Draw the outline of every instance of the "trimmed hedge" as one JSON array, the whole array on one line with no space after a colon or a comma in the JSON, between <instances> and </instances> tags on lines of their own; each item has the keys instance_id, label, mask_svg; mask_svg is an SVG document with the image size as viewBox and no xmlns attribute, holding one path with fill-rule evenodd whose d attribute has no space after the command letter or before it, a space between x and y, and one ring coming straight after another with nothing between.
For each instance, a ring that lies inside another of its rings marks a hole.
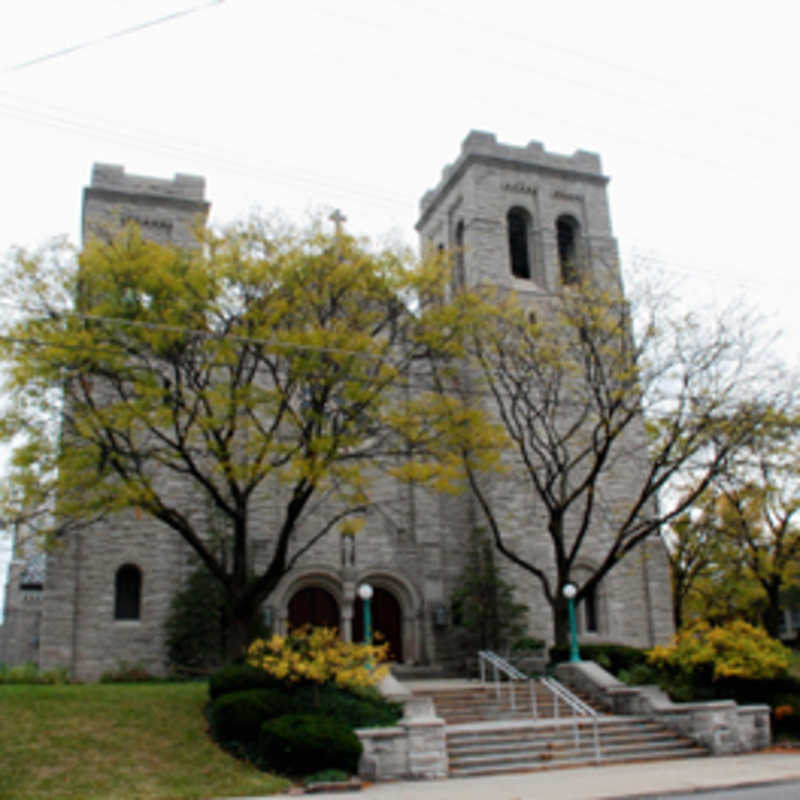
<instances>
[{"instance_id":1,"label":"trimmed hedge","mask_svg":"<svg viewBox=\"0 0 800 800\"><path fill-rule=\"evenodd\" d=\"M347 691L333 686L304 687L291 692L285 689L254 689L226 694L219 697L210 705L209 716L213 738L221 742L254 742L257 738L262 724L269 719L288 714L312 714L333 718L353 728L390 726L396 723L402 712L401 705L384 701L354 696Z\"/></svg>"},{"instance_id":2,"label":"trimmed hedge","mask_svg":"<svg viewBox=\"0 0 800 800\"><path fill-rule=\"evenodd\" d=\"M326 769L340 769L350 773L356 773L363 745L347 724L328 717L311 714L293 714L276 718L263 723L259 737L258 748L261 761L266 768L292 775L306 774Z\"/></svg>"},{"instance_id":3,"label":"trimmed hedge","mask_svg":"<svg viewBox=\"0 0 800 800\"><path fill-rule=\"evenodd\" d=\"M297 713L318 713L345 722L354 728L363 727L380 727L394 725L402 715L402 705L385 701L376 691L376 697L370 698L364 694L356 695L347 690L329 685L317 687L302 687L294 693Z\"/></svg>"},{"instance_id":4,"label":"trimmed hedge","mask_svg":"<svg viewBox=\"0 0 800 800\"><path fill-rule=\"evenodd\" d=\"M227 694L255 689L283 689L283 682L266 672L246 664L232 664L222 668L209 677L209 695L212 701Z\"/></svg>"},{"instance_id":5,"label":"trimmed hedge","mask_svg":"<svg viewBox=\"0 0 800 800\"><path fill-rule=\"evenodd\" d=\"M623 670L629 670L638 665L646 663L646 655L644 650L634 647L610 643L598 643L594 644L579 644L579 650L581 659L594 661L616 676ZM550 660L552 664L568 661L570 657L570 646L553 646L550 650Z\"/></svg>"},{"instance_id":6,"label":"trimmed hedge","mask_svg":"<svg viewBox=\"0 0 800 800\"><path fill-rule=\"evenodd\" d=\"M221 742L255 742L258 738L263 723L272 718L296 712L297 706L294 697L279 689L254 689L226 694L217 698L210 707L209 715L212 737Z\"/></svg>"}]
</instances>

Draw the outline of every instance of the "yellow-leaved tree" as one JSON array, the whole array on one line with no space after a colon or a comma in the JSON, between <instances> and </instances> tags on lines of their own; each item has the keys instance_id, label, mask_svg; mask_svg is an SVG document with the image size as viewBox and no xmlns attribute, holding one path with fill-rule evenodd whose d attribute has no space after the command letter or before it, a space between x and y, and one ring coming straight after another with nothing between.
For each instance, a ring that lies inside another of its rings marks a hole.
<instances>
[{"instance_id":1,"label":"yellow-leaved tree","mask_svg":"<svg viewBox=\"0 0 800 800\"><path fill-rule=\"evenodd\" d=\"M741 620L735 620L720 626L712 626L704 621L698 621L686 627L676 635L673 642L667 646L657 646L648 652L648 662L659 667L666 667L689 674L695 674L715 680L726 678L765 679L780 677L786 673L791 662L791 651L761 628L753 626Z\"/></svg>"},{"instance_id":2,"label":"yellow-leaved tree","mask_svg":"<svg viewBox=\"0 0 800 800\"><path fill-rule=\"evenodd\" d=\"M304 626L285 636L275 634L267 639L256 639L249 647L247 653L247 663L270 674L289 685L308 683L319 685L333 683L344 688L354 688L375 685L388 674L388 667L380 664L387 659L388 644L376 645L361 643L345 642L339 638L337 630L333 628Z\"/></svg>"},{"instance_id":3,"label":"yellow-leaved tree","mask_svg":"<svg viewBox=\"0 0 800 800\"><path fill-rule=\"evenodd\" d=\"M414 331L428 313L439 313L447 266L442 255L420 261L402 248L377 249L343 232L328 235L317 221L302 229L271 219L255 218L219 231L199 231L199 247L186 250L147 242L133 224L109 240L93 239L76 260L60 246L35 254L17 252L7 268L3 296L23 311L4 325L1 355L7 365L7 409L0 426L0 438L14 445L11 474L3 490L0 512L5 519L32 520L50 546L79 529L100 535L117 513L156 520L182 538L225 591L226 656L240 655L258 624L261 605L287 571L327 533L343 525L350 534L359 527L358 518L371 504L371 480L395 466L426 438L426 416L412 412L407 374L422 352ZM256 564L253 541L257 530L263 546Z\"/></svg>"}]
</instances>

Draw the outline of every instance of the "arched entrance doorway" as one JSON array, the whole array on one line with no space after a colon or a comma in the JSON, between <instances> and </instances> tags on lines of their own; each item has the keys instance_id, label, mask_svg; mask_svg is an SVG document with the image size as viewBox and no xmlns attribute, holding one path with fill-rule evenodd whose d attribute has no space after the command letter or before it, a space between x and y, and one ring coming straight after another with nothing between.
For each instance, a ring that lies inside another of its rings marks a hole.
<instances>
[{"instance_id":1,"label":"arched entrance doorway","mask_svg":"<svg viewBox=\"0 0 800 800\"><path fill-rule=\"evenodd\" d=\"M374 587L374 592L371 602L371 615L373 632L381 634L376 644L386 640L389 644L389 659L401 663L403 659L402 634L402 614L400 604L394 595L389 591L381 587ZM363 602L357 595L354 607L353 630L353 642L363 642L364 636L364 615Z\"/></svg>"},{"instance_id":2,"label":"arched entrance doorway","mask_svg":"<svg viewBox=\"0 0 800 800\"><path fill-rule=\"evenodd\" d=\"M311 586L301 589L293 595L288 605L288 624L290 630L309 624L313 626L319 626L340 628L340 613L338 603L331 593L320 587Z\"/></svg>"}]
</instances>

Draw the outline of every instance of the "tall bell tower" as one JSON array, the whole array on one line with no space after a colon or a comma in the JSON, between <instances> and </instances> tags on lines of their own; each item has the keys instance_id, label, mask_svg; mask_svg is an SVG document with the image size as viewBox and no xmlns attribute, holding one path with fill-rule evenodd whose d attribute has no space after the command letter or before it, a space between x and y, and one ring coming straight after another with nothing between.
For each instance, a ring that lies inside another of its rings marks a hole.
<instances>
[{"instance_id":1,"label":"tall bell tower","mask_svg":"<svg viewBox=\"0 0 800 800\"><path fill-rule=\"evenodd\" d=\"M498 143L495 134L473 131L464 140L457 160L444 168L439 184L422 197L417 228L424 247L455 249L454 286L494 285L516 291L520 297L556 291L560 286L588 278L605 285L620 286L617 244L612 235L606 188L609 179L602 173L599 155L581 150L569 156L546 152L541 143L533 141L522 148Z\"/></svg>"},{"instance_id":2,"label":"tall bell tower","mask_svg":"<svg viewBox=\"0 0 800 800\"><path fill-rule=\"evenodd\" d=\"M84 189L82 216L82 237L85 245L91 236L106 237L115 230L132 221L139 225L143 237L161 244L171 244L181 247L197 247L197 240L194 234L195 226L205 226L210 206L204 197L205 179L198 176L177 173L172 180L128 174L121 165L94 163L90 185Z\"/></svg>"}]
</instances>

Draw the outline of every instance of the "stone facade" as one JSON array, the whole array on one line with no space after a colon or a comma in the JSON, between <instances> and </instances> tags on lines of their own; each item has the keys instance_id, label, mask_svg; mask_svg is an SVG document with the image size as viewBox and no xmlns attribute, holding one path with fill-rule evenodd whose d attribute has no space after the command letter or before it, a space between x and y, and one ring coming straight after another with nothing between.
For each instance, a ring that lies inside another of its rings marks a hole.
<instances>
[{"instance_id":1,"label":"stone facade","mask_svg":"<svg viewBox=\"0 0 800 800\"><path fill-rule=\"evenodd\" d=\"M423 197L418 228L424 246L464 246L457 278L463 285L490 284L512 289L535 304L541 294L557 289L565 276L559 262L567 245L596 279L619 283L619 269L599 157L580 151L572 156L552 155L535 142L521 148L498 144L493 135L473 132L465 139L457 162L446 168L438 186ZM358 584L369 582L384 596L404 662L420 664L447 664L453 648L448 607L463 571L470 536L481 515L468 495L443 496L386 479L376 485L383 510L368 513L363 531L353 538L330 534L304 555L267 601L263 612L276 630L288 628L291 603L304 590L333 602L343 637L352 637ZM157 673L165 668L163 626L171 598L193 566L188 546L158 522L129 513L104 526L76 534L48 558L38 657L41 667L65 666L80 679L93 679L122 662L139 663ZM192 225L204 222L208 209L201 178L179 175L170 181L127 175L122 168L96 164L84 196L83 236L104 232L130 219L140 224L145 235L189 247ZM639 548L605 578L597 595L597 628L583 638L647 646L666 639L672 632L667 561L659 541ZM544 518L520 482L505 478L493 488L517 526L515 543L527 557L549 565L553 558L545 538L533 535ZM530 634L549 640L552 636L551 612L530 575L503 563L504 578L516 586L517 600L528 604ZM255 518L264 522L252 545L256 567L264 563L270 550L270 523L276 516L281 487L270 486L259 497ZM141 607L137 619L118 618L119 570L129 564L140 574ZM530 276L514 277L507 229L511 209L523 225ZM634 458L607 478L603 490L610 499L631 493L630 473L637 466ZM189 486L176 484L173 488L193 517L208 518L208 508ZM606 532L600 525L585 548L582 569L593 568L603 552ZM627 443L644 460L644 438ZM313 530L312 519L297 541Z\"/></svg>"},{"instance_id":2,"label":"stone facade","mask_svg":"<svg viewBox=\"0 0 800 800\"><path fill-rule=\"evenodd\" d=\"M5 603L3 623L0 627L0 664L18 665L38 662L42 612L43 586L39 580L31 580L26 562L22 559L16 558L10 562L5 589Z\"/></svg>"},{"instance_id":3,"label":"stone facade","mask_svg":"<svg viewBox=\"0 0 800 800\"><path fill-rule=\"evenodd\" d=\"M455 286L489 286L512 292L535 313L547 313L548 299L579 273L602 287L618 288L622 286L616 242L612 234L606 188L609 179L602 173L599 156L581 150L570 156L547 153L538 141L519 148L499 143L493 134L473 131L465 139L456 162L444 168L439 184L422 197L417 227L425 247L457 249ZM595 600L596 631L583 633L584 640L615 641L644 646L667 639L674 632L671 615L668 567L662 542L653 539L636 550L604 580ZM626 455L598 481L598 511L594 529L581 548L573 575L576 581L598 565L610 547L610 526L603 522L612 517L619 500L636 496L636 477L648 466L644 426L632 426L615 446ZM546 515L526 487L523 470L514 470L513 457L509 456L510 474L490 488L495 508L502 508L506 540L514 551L555 575L552 544L545 532ZM545 600L531 576L505 564L505 577L520 589L519 597L530 607L530 634L549 641L553 623ZM514 260L511 227L515 221L526 259L522 269ZM567 272L567 254L572 256L574 275Z\"/></svg>"}]
</instances>

